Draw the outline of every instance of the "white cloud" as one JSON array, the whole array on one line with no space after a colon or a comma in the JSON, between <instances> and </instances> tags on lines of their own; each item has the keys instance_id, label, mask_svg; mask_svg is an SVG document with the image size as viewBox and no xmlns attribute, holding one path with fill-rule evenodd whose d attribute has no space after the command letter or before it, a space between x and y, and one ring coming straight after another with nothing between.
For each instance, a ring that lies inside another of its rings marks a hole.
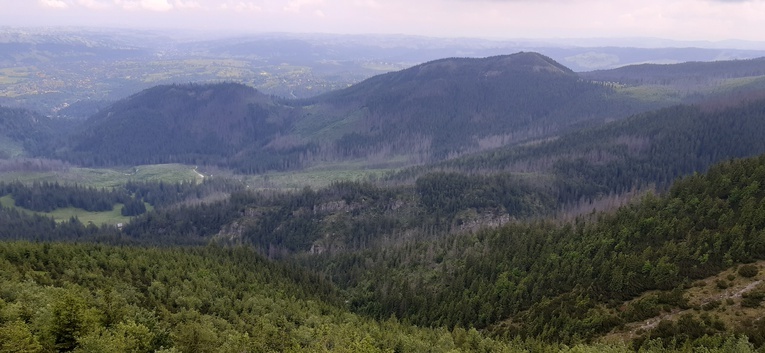
<instances>
[{"instance_id":1,"label":"white cloud","mask_svg":"<svg viewBox=\"0 0 765 353\"><path fill-rule=\"evenodd\" d=\"M141 0L141 6L145 9L153 11L166 11L171 10L175 7L172 4L168 3L168 0Z\"/></svg>"},{"instance_id":2,"label":"white cloud","mask_svg":"<svg viewBox=\"0 0 765 353\"><path fill-rule=\"evenodd\" d=\"M175 8L180 9L203 9L204 7L197 1L174 0L173 4Z\"/></svg>"},{"instance_id":3,"label":"white cloud","mask_svg":"<svg viewBox=\"0 0 765 353\"><path fill-rule=\"evenodd\" d=\"M127 10L144 10L157 11L159 12L172 10L175 7L167 1L169 0L114 0L115 4Z\"/></svg>"},{"instance_id":4,"label":"white cloud","mask_svg":"<svg viewBox=\"0 0 765 353\"><path fill-rule=\"evenodd\" d=\"M39 0L39 3L44 6L47 7L59 9L64 9L69 7L68 3L62 0Z\"/></svg>"},{"instance_id":5,"label":"white cloud","mask_svg":"<svg viewBox=\"0 0 765 353\"><path fill-rule=\"evenodd\" d=\"M303 7L307 7L321 5L325 4L323 0L292 0L287 3L287 5L283 7L283 10L289 12L300 12Z\"/></svg>"},{"instance_id":6,"label":"white cloud","mask_svg":"<svg viewBox=\"0 0 765 353\"><path fill-rule=\"evenodd\" d=\"M258 6L251 2L238 2L234 7L235 10L239 12L246 11L253 11L258 12L262 10L263 9L259 6Z\"/></svg>"},{"instance_id":7,"label":"white cloud","mask_svg":"<svg viewBox=\"0 0 765 353\"><path fill-rule=\"evenodd\" d=\"M96 0L77 0L77 4L81 6L89 9L100 10L105 9L110 7L110 4Z\"/></svg>"}]
</instances>

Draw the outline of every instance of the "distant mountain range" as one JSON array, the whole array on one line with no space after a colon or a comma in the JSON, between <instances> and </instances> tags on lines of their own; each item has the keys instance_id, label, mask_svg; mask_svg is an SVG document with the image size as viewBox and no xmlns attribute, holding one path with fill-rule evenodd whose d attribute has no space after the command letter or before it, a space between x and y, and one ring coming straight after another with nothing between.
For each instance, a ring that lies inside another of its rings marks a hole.
<instances>
[{"instance_id":1,"label":"distant mountain range","mask_svg":"<svg viewBox=\"0 0 765 353\"><path fill-rule=\"evenodd\" d=\"M418 163L447 158L459 154L551 135L577 124L596 124L608 119L617 119L655 106L621 95L605 85L582 80L576 73L539 53L519 53L481 59L443 59L371 78L351 87L306 100L282 100L267 96L249 87L233 83L202 85L170 85L151 88L107 107L84 123L80 132L71 137L65 158L89 165L164 163L175 162L223 165L247 172L304 167L317 161L363 159L385 161L404 158L405 163Z\"/></svg>"},{"instance_id":2,"label":"distant mountain range","mask_svg":"<svg viewBox=\"0 0 765 353\"><path fill-rule=\"evenodd\" d=\"M492 40L461 38L435 38L395 35L350 35L273 33L242 36L217 36L210 34L149 31L73 28L0 28L0 105L33 109L47 115L62 115L85 119L84 111L63 111L69 106L92 101L115 101L156 85L194 82L199 83L236 82L251 86L265 93L290 98L308 98L342 88L382 73L395 71L442 58L459 57L477 58L504 55L521 51L542 53L576 72L608 69L643 63L669 64L693 61L740 60L765 56L765 48L762 44L745 42L675 42L647 38L611 40L544 39Z\"/></svg>"},{"instance_id":3,"label":"distant mountain range","mask_svg":"<svg viewBox=\"0 0 765 353\"><path fill-rule=\"evenodd\" d=\"M272 170L293 170L330 163L354 161L360 165L397 167L425 164L454 158L467 154L549 138L678 103L700 103L707 108L730 106L765 96L765 67L763 59L737 60L711 63L693 62L670 65L639 65L611 70L577 73L549 57L532 52L481 58L447 58L376 76L349 87L306 99L286 99L267 95L251 87L236 83L159 85L114 103L80 104L70 107L76 111L101 110L83 122L70 119L53 119L18 110L6 110L19 118L5 131L3 152L9 156L27 154L63 159L76 164L92 166L180 163L217 166L245 173L257 173Z\"/></svg>"}]
</instances>

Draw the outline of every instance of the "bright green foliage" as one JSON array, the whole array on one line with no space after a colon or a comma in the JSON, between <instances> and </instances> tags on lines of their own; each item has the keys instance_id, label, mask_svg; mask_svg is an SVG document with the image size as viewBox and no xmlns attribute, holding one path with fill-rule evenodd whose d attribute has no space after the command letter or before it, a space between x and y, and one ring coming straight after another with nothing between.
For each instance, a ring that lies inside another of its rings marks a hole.
<instances>
[{"instance_id":1,"label":"bright green foliage","mask_svg":"<svg viewBox=\"0 0 765 353\"><path fill-rule=\"evenodd\" d=\"M325 281L304 271L271 263L249 249L193 248L159 249L67 244L37 244L18 242L0 242L0 307L0 352L123 352L127 353L168 352L418 352L426 351L447 352L459 347L466 351L498 352L510 350L510 346L485 337L473 329L468 333L469 339L458 342L449 331L441 329L422 329L402 324L394 318L377 322L348 313L337 304L343 298Z\"/></svg>"},{"instance_id":2,"label":"bright green foliage","mask_svg":"<svg viewBox=\"0 0 765 353\"><path fill-rule=\"evenodd\" d=\"M28 325L21 321L12 321L0 326L0 353L37 353L42 352L42 347L36 337L34 337Z\"/></svg>"}]
</instances>

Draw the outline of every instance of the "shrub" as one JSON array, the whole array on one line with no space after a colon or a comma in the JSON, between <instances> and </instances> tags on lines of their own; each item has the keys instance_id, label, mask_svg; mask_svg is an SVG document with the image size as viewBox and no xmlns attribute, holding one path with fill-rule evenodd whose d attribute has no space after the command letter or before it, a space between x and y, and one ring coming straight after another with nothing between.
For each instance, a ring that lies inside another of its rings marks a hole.
<instances>
[{"instance_id":1,"label":"shrub","mask_svg":"<svg viewBox=\"0 0 765 353\"><path fill-rule=\"evenodd\" d=\"M747 278L751 278L757 275L759 271L757 266L753 264L748 264L750 265L745 265L740 267L738 270L738 274L743 277Z\"/></svg>"},{"instance_id":2,"label":"shrub","mask_svg":"<svg viewBox=\"0 0 765 353\"><path fill-rule=\"evenodd\" d=\"M759 307L761 303L765 297L765 292L757 291L751 291L753 292L746 293L742 295L741 305L742 307L751 308Z\"/></svg>"},{"instance_id":3,"label":"shrub","mask_svg":"<svg viewBox=\"0 0 765 353\"><path fill-rule=\"evenodd\" d=\"M706 311L709 311L718 308L723 303L719 300L713 300L709 302L702 305L701 308Z\"/></svg>"}]
</instances>

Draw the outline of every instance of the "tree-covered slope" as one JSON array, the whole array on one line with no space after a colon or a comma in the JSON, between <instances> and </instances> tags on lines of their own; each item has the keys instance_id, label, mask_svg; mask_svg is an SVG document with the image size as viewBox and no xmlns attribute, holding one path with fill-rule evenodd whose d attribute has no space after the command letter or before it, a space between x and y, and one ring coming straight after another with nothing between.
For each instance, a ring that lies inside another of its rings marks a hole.
<instances>
[{"instance_id":1,"label":"tree-covered slope","mask_svg":"<svg viewBox=\"0 0 765 353\"><path fill-rule=\"evenodd\" d=\"M706 62L689 62L674 64L651 64L631 65L609 70L602 70L579 73L582 77L593 80L600 81L617 82L632 85L650 84L698 86L727 79L760 76L765 75L765 58L743 60L725 60Z\"/></svg>"},{"instance_id":2,"label":"tree-covered slope","mask_svg":"<svg viewBox=\"0 0 765 353\"><path fill-rule=\"evenodd\" d=\"M68 146L57 155L77 163L91 165L138 164L175 162L217 165L245 172L294 169L322 163L364 158L365 162L420 163L447 158L456 154L514 143L534 137L546 136L581 123L595 124L607 119L617 119L655 106L626 98L605 85L587 82L562 65L537 53L519 53L512 55L475 59L442 59L397 72L376 76L351 87L307 100L275 100L248 87L232 83L208 85L170 85L151 88L107 107L89 119L79 133L73 135Z\"/></svg>"},{"instance_id":3,"label":"tree-covered slope","mask_svg":"<svg viewBox=\"0 0 765 353\"><path fill-rule=\"evenodd\" d=\"M221 249L216 247L160 249L48 243L0 242L0 352L181 352L190 353L221 352L447 352L456 350L470 352L512 352L521 350L482 336L474 330L422 329L399 323L395 318L378 322L351 314L342 308L340 297L330 284L302 270L269 262L246 248Z\"/></svg>"},{"instance_id":4,"label":"tree-covered slope","mask_svg":"<svg viewBox=\"0 0 765 353\"><path fill-rule=\"evenodd\" d=\"M61 128L61 125L49 118L28 110L15 108L9 108L0 106L0 158L5 158L34 153L38 153L46 147L50 141L56 134L56 130Z\"/></svg>"},{"instance_id":5,"label":"tree-covered slope","mask_svg":"<svg viewBox=\"0 0 765 353\"><path fill-rule=\"evenodd\" d=\"M547 176L564 183L561 190L562 202L575 201L582 197L590 199L599 195L616 194L648 186L666 189L676 178L696 172L704 172L712 165L731 158L742 158L765 153L765 145L761 137L765 132L765 99L724 108L714 109L695 106L677 106L635 116L599 127L584 129L549 139L521 146L501 148L471 155L434 165L409 169L392 176L392 180L407 180L438 170L446 170L473 173L494 173L498 172L533 173Z\"/></svg>"},{"instance_id":6,"label":"tree-covered slope","mask_svg":"<svg viewBox=\"0 0 765 353\"><path fill-rule=\"evenodd\" d=\"M321 268L340 286L353 290L353 310L378 317L394 315L425 325L474 325L505 337L528 336L556 342L574 342L594 339L625 323L642 318L640 304L621 306L624 301L651 290L662 291L653 307L677 308L687 305L682 290L695 280L717 273L736 264L765 259L765 155L755 158L727 162L713 167L707 174L690 176L678 182L663 197L648 195L639 203L621 209L610 215L600 215L594 220L561 225L545 222L506 225L500 228L449 236L440 240L413 241L349 254L304 257L302 261L312 268ZM676 345L695 344L705 334L724 336L733 332L745 332L751 336L760 332L740 323L732 326L714 325L679 336ZM691 322L701 325L698 314Z\"/></svg>"},{"instance_id":7,"label":"tree-covered slope","mask_svg":"<svg viewBox=\"0 0 765 353\"><path fill-rule=\"evenodd\" d=\"M263 148L279 134L290 132L292 110L275 103L268 97L247 86L230 83L207 85L174 85L158 86L141 92L103 109L86 121L80 132L71 136L68 151L61 155L72 161L88 165L128 165L178 162L192 164L218 164L243 169L262 169L282 167L282 158L268 159L268 153L263 153ZM284 159L290 159L289 152L275 151L271 154L285 154Z\"/></svg>"},{"instance_id":8,"label":"tree-covered slope","mask_svg":"<svg viewBox=\"0 0 765 353\"><path fill-rule=\"evenodd\" d=\"M414 351L426 346L468 349L460 331L454 327L474 327L501 340L531 339L513 349L542 339L553 352L559 343L590 342L628 323L653 317L658 310L696 310L672 321L640 332L636 344L648 350L662 346L677 349L700 347L728 350L752 348L732 334L746 334L757 347L765 343L762 325L744 321L723 323L707 308L692 309L685 294L694 282L736 265L765 259L765 156L727 162L679 181L663 196L648 195L638 203L608 214L566 224L542 221L506 224L497 228L449 234L436 227L408 229L387 211L409 207L396 194L359 184L338 185L324 193L309 191L287 196L239 194L226 203L181 207L150 214L121 233L112 228L85 227L75 221L59 224L3 210L1 228L12 237L45 239L45 233L65 239L122 242L200 235L205 242L214 234L259 234L272 236L239 238L245 244L267 245L266 252L322 274L317 278L298 269L266 262L254 250L209 248L153 249L83 245L3 243L1 269L0 334L17 336L35 347L76 346L97 351L108 345L159 344L166 348L198 343L202 347L256 347L287 342L291 349L337 349L341 346L370 343L379 349L411 344ZM349 235L345 251L312 251L293 256L269 245L308 238L289 238L290 234L325 237L332 233ZM422 326L449 327L432 331L399 331L391 316ZM762 299L756 290L726 306L729 310L757 305ZM270 304L253 316L240 310L251 296ZM432 212L447 214L453 201L432 195ZM356 313L386 321L379 323L342 314L341 301ZM454 185L453 176L429 181L430 185ZM106 299L109 288L119 288L117 299ZM109 309L126 307L128 314L107 314ZM398 343L406 334L424 338ZM204 340L187 341L186 331ZM392 236L377 241L383 228ZM345 291L336 292L321 276ZM343 342L317 347L316 342ZM628 303L651 290L656 293ZM76 324L61 324L60 316ZM296 297L281 301L285 292ZM31 307L47 308L40 311L24 311ZM255 221L242 224L242 215ZM380 210L381 219L368 218ZM620 351L623 347L599 347Z\"/></svg>"},{"instance_id":9,"label":"tree-covered slope","mask_svg":"<svg viewBox=\"0 0 765 353\"><path fill-rule=\"evenodd\" d=\"M400 71L376 76L351 87L297 103L309 107L318 120L329 113L343 117L342 136L338 144L340 151L348 155L362 156L381 149L400 154L420 154L437 159L443 159L451 154L521 141L531 137L548 135L580 122L620 118L648 107L620 96L608 87L584 81L569 69L549 58L537 53L519 53L479 59L452 58L433 61ZM309 135L316 131L306 129Z\"/></svg>"}]
</instances>

